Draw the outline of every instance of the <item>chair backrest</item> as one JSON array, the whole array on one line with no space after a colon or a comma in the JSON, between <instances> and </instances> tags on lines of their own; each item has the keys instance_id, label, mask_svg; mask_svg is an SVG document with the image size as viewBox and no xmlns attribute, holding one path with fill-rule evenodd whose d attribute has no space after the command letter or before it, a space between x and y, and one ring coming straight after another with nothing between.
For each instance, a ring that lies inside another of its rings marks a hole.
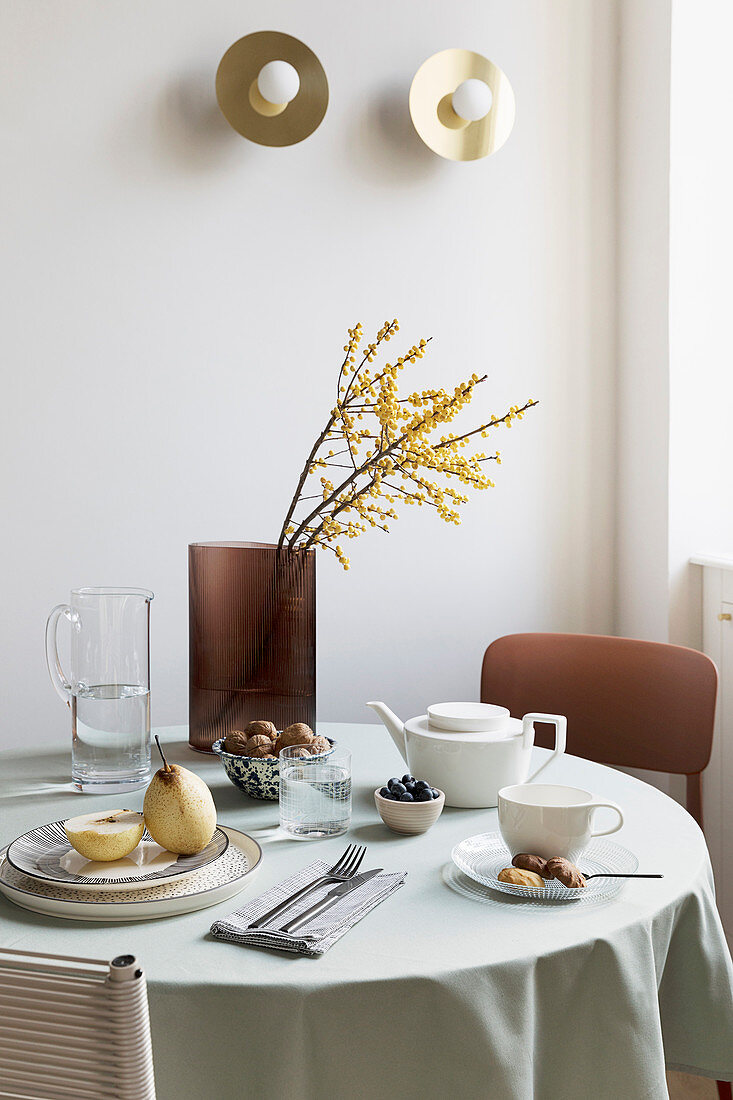
<instances>
[{"instance_id":1,"label":"chair backrest","mask_svg":"<svg viewBox=\"0 0 733 1100\"><path fill-rule=\"evenodd\" d=\"M481 700L505 706L515 718L533 710L564 714L568 718L567 744L568 752L600 763L688 775L703 771L711 755L718 676L715 664L702 652L674 645L599 635L529 633L504 636L491 643L484 656L481 680ZM547 748L552 744L552 727L537 725L537 743Z\"/></svg>"},{"instance_id":2,"label":"chair backrest","mask_svg":"<svg viewBox=\"0 0 733 1100\"><path fill-rule=\"evenodd\" d=\"M133 956L121 956L109 961L0 949L0 1097L19 1097L30 1100L156 1100L145 977Z\"/></svg>"}]
</instances>

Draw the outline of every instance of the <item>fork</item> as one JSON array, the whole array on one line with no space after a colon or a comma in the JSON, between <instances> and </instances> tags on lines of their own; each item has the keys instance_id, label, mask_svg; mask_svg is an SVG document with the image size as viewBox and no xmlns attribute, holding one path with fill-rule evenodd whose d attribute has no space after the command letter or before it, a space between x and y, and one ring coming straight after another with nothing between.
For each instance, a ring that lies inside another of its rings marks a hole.
<instances>
[{"instance_id":1,"label":"fork","mask_svg":"<svg viewBox=\"0 0 733 1100\"><path fill-rule=\"evenodd\" d=\"M249 928L260 928L275 917L279 916L294 903L315 889L326 883L331 882L339 883L348 881L356 874L366 853L366 846L351 844L332 868L323 875L284 900L249 924Z\"/></svg>"}]
</instances>

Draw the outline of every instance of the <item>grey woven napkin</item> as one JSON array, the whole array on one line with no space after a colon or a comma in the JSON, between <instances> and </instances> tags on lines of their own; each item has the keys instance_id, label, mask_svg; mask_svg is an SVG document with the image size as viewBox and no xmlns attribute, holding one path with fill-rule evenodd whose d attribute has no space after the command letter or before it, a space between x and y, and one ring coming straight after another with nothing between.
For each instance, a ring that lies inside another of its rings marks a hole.
<instances>
[{"instance_id":1,"label":"grey woven napkin","mask_svg":"<svg viewBox=\"0 0 733 1100\"><path fill-rule=\"evenodd\" d=\"M338 899L335 904L293 933L284 933L276 930L320 900L337 884L333 882L323 884L298 901L272 922L273 927L253 929L248 927L251 922L303 887L327 873L329 866L320 859L237 910L226 919L215 921L210 930L215 937L233 942L312 956L322 955L355 924L373 908L403 885L408 872L385 873L377 875Z\"/></svg>"}]
</instances>

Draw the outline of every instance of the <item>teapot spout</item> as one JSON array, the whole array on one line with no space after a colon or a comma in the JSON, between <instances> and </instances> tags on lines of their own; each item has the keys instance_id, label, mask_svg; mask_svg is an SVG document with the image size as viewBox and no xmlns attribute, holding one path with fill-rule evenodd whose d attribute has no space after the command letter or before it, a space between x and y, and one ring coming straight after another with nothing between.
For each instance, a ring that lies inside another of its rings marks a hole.
<instances>
[{"instance_id":1,"label":"teapot spout","mask_svg":"<svg viewBox=\"0 0 733 1100\"><path fill-rule=\"evenodd\" d=\"M382 702L376 701L372 701L365 704L377 713L390 734L403 759L407 762L404 733L404 726L400 719Z\"/></svg>"}]
</instances>

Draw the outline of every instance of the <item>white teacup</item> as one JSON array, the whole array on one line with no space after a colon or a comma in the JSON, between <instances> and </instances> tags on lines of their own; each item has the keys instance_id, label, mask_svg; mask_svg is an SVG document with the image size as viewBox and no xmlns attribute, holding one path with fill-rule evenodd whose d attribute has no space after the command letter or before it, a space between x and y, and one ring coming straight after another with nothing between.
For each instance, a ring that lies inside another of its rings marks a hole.
<instances>
[{"instance_id":1,"label":"white teacup","mask_svg":"<svg viewBox=\"0 0 733 1100\"><path fill-rule=\"evenodd\" d=\"M498 812L500 832L512 856L521 853L536 854L545 859L558 856L576 860L587 846L591 838L608 835L619 830L623 824L623 814L618 805L611 801L598 799L585 790L568 786L549 784L525 783L504 787L498 793ZM613 809L618 815L619 820L612 828L592 832L593 812L600 807Z\"/></svg>"}]
</instances>

